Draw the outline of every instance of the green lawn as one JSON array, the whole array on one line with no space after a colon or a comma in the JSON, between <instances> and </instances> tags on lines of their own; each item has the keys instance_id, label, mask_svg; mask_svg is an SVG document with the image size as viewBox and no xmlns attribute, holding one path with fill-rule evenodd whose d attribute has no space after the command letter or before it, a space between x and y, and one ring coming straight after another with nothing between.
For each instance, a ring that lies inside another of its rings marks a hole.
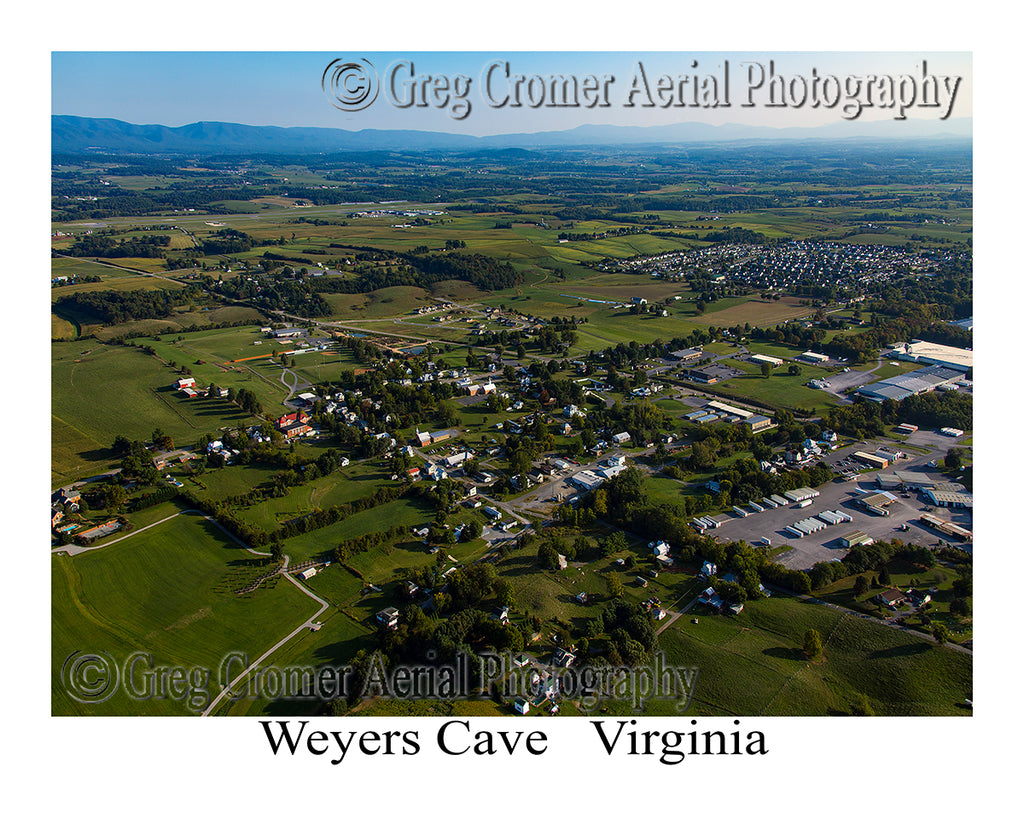
<instances>
[{"instance_id":1,"label":"green lawn","mask_svg":"<svg viewBox=\"0 0 1024 819\"><path fill-rule=\"evenodd\" d=\"M801 375L793 376L784 373L785 368L779 368L768 379L759 374L745 374L714 385L711 389L725 398L734 397L738 399L749 398L767 403L774 407L795 409L804 412L815 410L819 412L837 404L836 397L826 391L814 389L804 385L810 377L806 370ZM729 362L730 366L734 365L739 369L743 368L745 362Z\"/></svg>"},{"instance_id":2,"label":"green lawn","mask_svg":"<svg viewBox=\"0 0 1024 819\"><path fill-rule=\"evenodd\" d=\"M331 608L318 619L324 625L317 631L305 631L279 650L268 662L276 670L290 667L309 668L344 668L357 652L364 649L371 651L375 644L374 630L357 622L344 612ZM317 713L325 701L331 699L331 689L327 688L304 697L281 698L270 695L275 692L257 677L240 690L238 698L224 701L215 714L236 716L245 715L311 715ZM264 671L268 680L273 678Z\"/></svg>"}]
</instances>

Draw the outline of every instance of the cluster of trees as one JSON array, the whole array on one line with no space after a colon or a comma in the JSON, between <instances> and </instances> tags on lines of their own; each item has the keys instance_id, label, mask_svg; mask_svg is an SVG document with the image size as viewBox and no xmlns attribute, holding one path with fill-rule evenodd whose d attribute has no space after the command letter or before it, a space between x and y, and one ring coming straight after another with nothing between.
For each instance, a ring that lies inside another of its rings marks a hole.
<instances>
[{"instance_id":1,"label":"cluster of trees","mask_svg":"<svg viewBox=\"0 0 1024 819\"><path fill-rule=\"evenodd\" d=\"M818 462L806 468L773 474L762 471L758 462L753 459L740 459L718 474L719 488L718 505L724 509L736 504L806 486L817 487L829 482L834 478L832 471L824 462Z\"/></svg>"},{"instance_id":2,"label":"cluster of trees","mask_svg":"<svg viewBox=\"0 0 1024 819\"><path fill-rule=\"evenodd\" d=\"M607 662L614 666L637 666L649 663L658 645L656 631L649 615L639 603L615 599L601 612L601 630L609 636L610 642L607 654Z\"/></svg>"},{"instance_id":3,"label":"cluster of trees","mask_svg":"<svg viewBox=\"0 0 1024 819\"><path fill-rule=\"evenodd\" d=\"M330 305L319 293L315 292L310 282L294 279L282 271L273 275L254 274L242 275L218 283L216 291L227 298L248 302L251 306L264 311L281 311L309 318L330 316L332 312ZM207 278L207 285L213 287L213 281Z\"/></svg>"},{"instance_id":4,"label":"cluster of trees","mask_svg":"<svg viewBox=\"0 0 1024 819\"><path fill-rule=\"evenodd\" d=\"M97 275L77 275L65 281L57 281L52 283L52 287L62 287L86 283L98 283L102 281L101 277Z\"/></svg>"},{"instance_id":5,"label":"cluster of trees","mask_svg":"<svg viewBox=\"0 0 1024 819\"><path fill-rule=\"evenodd\" d=\"M932 568L936 563L936 554L926 547L912 544L905 544L897 539L890 542L879 541L866 545L853 546L840 563L831 565L845 567L846 571L839 569L841 573L834 578L839 579L848 574L857 573L880 568L897 558L924 568Z\"/></svg>"},{"instance_id":6,"label":"cluster of trees","mask_svg":"<svg viewBox=\"0 0 1024 819\"><path fill-rule=\"evenodd\" d=\"M409 531L409 526L399 526L383 530L375 530L354 538L345 540L339 543L330 553L334 560L343 563L351 557L355 555L376 547L391 543L406 536Z\"/></svg>"},{"instance_id":7,"label":"cluster of trees","mask_svg":"<svg viewBox=\"0 0 1024 819\"><path fill-rule=\"evenodd\" d=\"M939 428L948 426L966 430L973 429L973 395L958 391L943 392L935 391L907 397L898 404L897 417L900 422L907 422L919 425Z\"/></svg>"},{"instance_id":8,"label":"cluster of trees","mask_svg":"<svg viewBox=\"0 0 1024 819\"><path fill-rule=\"evenodd\" d=\"M420 271L424 282L421 286L426 286L447 279L456 279L469 282L484 290L502 290L520 285L523 281L523 275L507 262L501 262L491 257L479 254L447 253L422 256L405 256L406 261Z\"/></svg>"},{"instance_id":9,"label":"cluster of trees","mask_svg":"<svg viewBox=\"0 0 1024 819\"><path fill-rule=\"evenodd\" d=\"M204 255L218 255L244 252L262 244L246 233L230 228L225 228L215 232L201 243Z\"/></svg>"},{"instance_id":10,"label":"cluster of trees","mask_svg":"<svg viewBox=\"0 0 1024 819\"><path fill-rule=\"evenodd\" d=\"M456 426L459 420L458 411L450 400L455 395L452 384L435 381L415 386L404 386L399 383L388 383L391 378L406 378L403 367L392 365L382 371L375 370L352 377L350 381L326 385L326 390L343 393L347 408L374 430L397 436L400 430L423 425ZM362 457L374 457L387 451L389 444L346 422L335 415L323 412L324 403L320 400L314 404L311 414L314 421L320 428L329 431L338 444ZM374 395L373 401L355 395L354 389L361 389L364 395ZM418 369L419 364L409 364Z\"/></svg>"},{"instance_id":11,"label":"cluster of trees","mask_svg":"<svg viewBox=\"0 0 1024 819\"><path fill-rule=\"evenodd\" d=\"M633 225L616 228L608 229L598 232L568 232L564 231L558 234L558 239L564 239L570 241L586 241L614 236L631 235L648 232L649 228L645 226Z\"/></svg>"},{"instance_id":12,"label":"cluster of trees","mask_svg":"<svg viewBox=\"0 0 1024 819\"><path fill-rule=\"evenodd\" d=\"M81 292L59 297L55 303L55 309L58 313L67 312L86 320L109 325L144 319L165 318L170 316L176 308L191 304L202 295L201 289L193 284L184 288L173 290L157 290L103 291Z\"/></svg>"},{"instance_id":13,"label":"cluster of trees","mask_svg":"<svg viewBox=\"0 0 1024 819\"><path fill-rule=\"evenodd\" d=\"M389 665L396 662L452 663L458 653L465 655L471 667L476 662L478 653L485 651L521 651L529 635L533 623L507 624L491 618L488 610L497 605L514 605L514 593L508 581L498 578L492 564L472 564L461 567L441 582L440 573L447 558L439 552L435 565L408 573L407 578L423 589L436 590L443 584L446 591L432 591L432 601L437 617L429 618L418 604L407 601L401 608L397 627L393 629L380 629L377 635L378 648Z\"/></svg>"},{"instance_id":14,"label":"cluster of trees","mask_svg":"<svg viewBox=\"0 0 1024 819\"><path fill-rule=\"evenodd\" d=\"M910 396L899 402L889 399L879 402L870 401L862 396L855 396L852 404L830 409L827 415L828 426L837 433L858 438L869 438L883 435L886 426L905 422L919 425L939 428L949 426L966 430L973 429L973 396L959 391L942 392L934 391Z\"/></svg>"},{"instance_id":15,"label":"cluster of trees","mask_svg":"<svg viewBox=\"0 0 1024 819\"><path fill-rule=\"evenodd\" d=\"M389 487L380 488L371 495L359 498L349 503L316 510L302 517L287 521L281 525L275 534L284 539L325 527L342 520L353 514L387 504L402 497L409 490L404 486Z\"/></svg>"},{"instance_id":16,"label":"cluster of trees","mask_svg":"<svg viewBox=\"0 0 1024 819\"><path fill-rule=\"evenodd\" d=\"M118 239L107 233L94 233L88 235L77 237L71 247L66 251L67 255L80 257L123 258L128 257L151 258L161 258L170 244L170 236L165 234L148 236L131 236Z\"/></svg>"},{"instance_id":17,"label":"cluster of trees","mask_svg":"<svg viewBox=\"0 0 1024 819\"><path fill-rule=\"evenodd\" d=\"M261 405L255 394L246 388L242 388L235 392L233 388L228 388L228 400L236 404L245 412L251 415L257 416L262 414L263 410Z\"/></svg>"}]
</instances>

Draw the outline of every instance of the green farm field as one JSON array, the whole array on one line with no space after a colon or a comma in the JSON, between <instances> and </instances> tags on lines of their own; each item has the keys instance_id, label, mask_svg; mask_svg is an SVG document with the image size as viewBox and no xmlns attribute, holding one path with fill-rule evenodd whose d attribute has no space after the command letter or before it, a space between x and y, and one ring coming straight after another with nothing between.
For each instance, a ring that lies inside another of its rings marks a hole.
<instances>
[{"instance_id":1,"label":"green farm field","mask_svg":"<svg viewBox=\"0 0 1024 819\"><path fill-rule=\"evenodd\" d=\"M706 615L699 607L680 618L662 633L659 640L669 662L700 668L689 715L815 715L848 714L863 694L877 715L967 715L962 703L971 696L972 656L841 611L787 597L779 596L745 603L744 611L735 616ZM818 630L824 644L824 659L810 663L802 653L803 635L809 627ZM646 713L674 713L673 703L653 703Z\"/></svg>"},{"instance_id":2,"label":"green farm field","mask_svg":"<svg viewBox=\"0 0 1024 819\"><path fill-rule=\"evenodd\" d=\"M211 522L197 515L181 515L97 550L73 556L52 556L52 712L56 714L182 715L195 712L185 703L168 699L133 701L121 690L103 703L86 705L70 697L59 680L62 666L71 652L108 653L121 664L136 650L151 654L155 665L172 664L216 670L227 652L241 652L255 658L317 610L317 604L284 579L272 580L250 595L239 596L234 590L266 570L262 560L241 549ZM215 694L219 689L213 682L208 689Z\"/></svg>"},{"instance_id":3,"label":"green farm field","mask_svg":"<svg viewBox=\"0 0 1024 819\"><path fill-rule=\"evenodd\" d=\"M114 464L110 448L116 435L123 435L131 440L149 440L154 429L159 427L179 444L191 444L203 434L228 425L234 427L252 420L227 401L185 398L170 387L177 375L173 371L139 349L98 344L94 340L51 345L51 376L54 387L51 407L53 448L51 476L54 485L63 485L75 479L100 472Z\"/></svg>"},{"instance_id":4,"label":"green farm field","mask_svg":"<svg viewBox=\"0 0 1024 819\"><path fill-rule=\"evenodd\" d=\"M403 498L373 509L359 512L329 526L290 538L284 542L284 551L298 561L331 551L342 541L354 538L381 529L383 520L385 528L404 525L417 526L427 523L432 516L433 509L420 500ZM380 567L382 574L387 574L391 567L384 565Z\"/></svg>"}]
</instances>

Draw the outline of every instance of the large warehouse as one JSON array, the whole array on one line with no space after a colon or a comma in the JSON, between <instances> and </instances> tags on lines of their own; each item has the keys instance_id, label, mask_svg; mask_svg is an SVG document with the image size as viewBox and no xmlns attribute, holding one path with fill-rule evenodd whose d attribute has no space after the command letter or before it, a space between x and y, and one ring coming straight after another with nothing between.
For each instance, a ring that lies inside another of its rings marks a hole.
<instances>
[{"instance_id":1,"label":"large warehouse","mask_svg":"<svg viewBox=\"0 0 1024 819\"><path fill-rule=\"evenodd\" d=\"M964 378L964 371L941 365L931 365L909 373L902 374L859 388L857 392L872 400L880 402L888 398L900 401L909 396L931 391L941 387L954 385Z\"/></svg>"},{"instance_id":2,"label":"large warehouse","mask_svg":"<svg viewBox=\"0 0 1024 819\"><path fill-rule=\"evenodd\" d=\"M940 365L965 372L971 370L973 366L973 351L964 349L917 340L908 343L895 345L885 354L891 357L903 360L926 364Z\"/></svg>"}]
</instances>

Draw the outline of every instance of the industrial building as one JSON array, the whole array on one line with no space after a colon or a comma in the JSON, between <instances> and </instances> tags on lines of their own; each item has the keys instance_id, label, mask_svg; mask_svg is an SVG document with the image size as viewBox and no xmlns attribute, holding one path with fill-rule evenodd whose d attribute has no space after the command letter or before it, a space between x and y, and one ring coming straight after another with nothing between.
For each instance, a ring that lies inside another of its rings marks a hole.
<instances>
[{"instance_id":1,"label":"industrial building","mask_svg":"<svg viewBox=\"0 0 1024 819\"><path fill-rule=\"evenodd\" d=\"M858 545L869 545L874 543L874 539L864 533L864 532L857 530L846 535L840 538L841 545L845 548L851 548Z\"/></svg>"},{"instance_id":2,"label":"industrial building","mask_svg":"<svg viewBox=\"0 0 1024 819\"><path fill-rule=\"evenodd\" d=\"M944 491L937 489L926 489L923 494L930 504L937 506L955 508L973 508L973 495L965 492Z\"/></svg>"},{"instance_id":3,"label":"industrial building","mask_svg":"<svg viewBox=\"0 0 1024 819\"><path fill-rule=\"evenodd\" d=\"M902 360L935 365L941 365L965 373L973 368L973 352L970 350L917 340L913 340L909 343L893 345L885 355Z\"/></svg>"},{"instance_id":4,"label":"industrial building","mask_svg":"<svg viewBox=\"0 0 1024 819\"><path fill-rule=\"evenodd\" d=\"M744 422L750 429L754 433L762 431L771 427L772 423L771 419L762 415L755 414L744 419Z\"/></svg>"},{"instance_id":5,"label":"industrial building","mask_svg":"<svg viewBox=\"0 0 1024 819\"><path fill-rule=\"evenodd\" d=\"M735 416L742 419L750 418L755 413L718 401L714 400L708 402L706 406L708 410Z\"/></svg>"},{"instance_id":6,"label":"industrial building","mask_svg":"<svg viewBox=\"0 0 1024 819\"><path fill-rule=\"evenodd\" d=\"M755 354L750 356L750 361L754 363L761 364L766 363L773 367L778 367L783 365L783 359L771 356L760 354Z\"/></svg>"},{"instance_id":7,"label":"industrial building","mask_svg":"<svg viewBox=\"0 0 1024 819\"><path fill-rule=\"evenodd\" d=\"M571 485L585 492L590 491L601 485L605 479L594 472L589 470L583 470L570 477L567 482Z\"/></svg>"},{"instance_id":8,"label":"industrial building","mask_svg":"<svg viewBox=\"0 0 1024 819\"><path fill-rule=\"evenodd\" d=\"M861 451L854 452L852 457L868 466L880 469L884 469L888 467L889 461L884 458L874 454Z\"/></svg>"},{"instance_id":9,"label":"industrial building","mask_svg":"<svg viewBox=\"0 0 1024 819\"><path fill-rule=\"evenodd\" d=\"M928 392L946 386L951 386L963 380L963 372L955 368L939 364L925 367L910 373L902 374L859 388L857 392L871 400L880 402L886 399L900 401L909 396Z\"/></svg>"},{"instance_id":10,"label":"industrial building","mask_svg":"<svg viewBox=\"0 0 1024 819\"><path fill-rule=\"evenodd\" d=\"M670 356L681 363L687 363L698 360L704 357L705 354L703 350L699 348L689 348L691 349L680 350L670 353Z\"/></svg>"},{"instance_id":11,"label":"industrial building","mask_svg":"<svg viewBox=\"0 0 1024 819\"><path fill-rule=\"evenodd\" d=\"M904 488L916 491L921 491L935 487L937 483L929 476L921 472L893 471L892 476L900 481Z\"/></svg>"},{"instance_id":12,"label":"industrial building","mask_svg":"<svg viewBox=\"0 0 1024 819\"><path fill-rule=\"evenodd\" d=\"M829 356L810 351L806 351L797 357L797 360L808 363L820 365L829 362Z\"/></svg>"},{"instance_id":13,"label":"industrial building","mask_svg":"<svg viewBox=\"0 0 1024 819\"><path fill-rule=\"evenodd\" d=\"M712 364L702 368L685 370L685 376L691 380L701 383L710 384L714 384L721 380L730 378L735 376L741 374L738 370L719 364Z\"/></svg>"},{"instance_id":14,"label":"industrial building","mask_svg":"<svg viewBox=\"0 0 1024 819\"><path fill-rule=\"evenodd\" d=\"M886 507L896 501L896 497L888 492L880 491L878 492L868 493L856 499L857 504L876 515L887 516L891 513Z\"/></svg>"},{"instance_id":15,"label":"industrial building","mask_svg":"<svg viewBox=\"0 0 1024 819\"><path fill-rule=\"evenodd\" d=\"M935 516L925 513L920 517L920 522L942 533L968 542L973 541L973 533L963 527L949 521L944 520Z\"/></svg>"}]
</instances>

